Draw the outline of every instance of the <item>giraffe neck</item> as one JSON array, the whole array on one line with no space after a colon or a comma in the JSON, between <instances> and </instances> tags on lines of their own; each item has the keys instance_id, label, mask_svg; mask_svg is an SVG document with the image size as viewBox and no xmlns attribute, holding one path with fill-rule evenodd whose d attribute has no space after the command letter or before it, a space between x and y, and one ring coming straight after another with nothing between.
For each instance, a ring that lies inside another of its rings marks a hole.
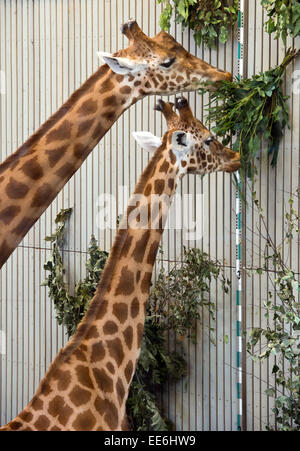
<instances>
[{"instance_id":1,"label":"giraffe neck","mask_svg":"<svg viewBox=\"0 0 300 451\"><path fill-rule=\"evenodd\" d=\"M149 221L149 229L125 227L126 219L124 219L117 234L113 247L96 292L85 317L73 338L56 358L33 399L27 407L7 428L22 430L27 428L53 430L58 428L64 430L121 430L126 428L126 402L130 385L140 352L145 318L145 307L149 294L152 272L164 224L158 224L154 213ZM144 172L136 188L134 196L139 195L141 200L136 216L142 216L149 206L152 194L163 196L165 200L174 194L178 175L178 169L170 168L170 163L157 152ZM127 218L133 213L133 206L127 208ZM166 202L166 214L171 202ZM158 209L157 217L163 213Z\"/></svg>"},{"instance_id":2,"label":"giraffe neck","mask_svg":"<svg viewBox=\"0 0 300 451\"><path fill-rule=\"evenodd\" d=\"M0 269L5 262L32 226L54 199L63 187L82 164L89 154L124 111L138 99L142 97L140 90L133 85L133 77L114 74L105 64L98 71L88 79L52 117L12 155L0 165Z\"/></svg>"}]
</instances>

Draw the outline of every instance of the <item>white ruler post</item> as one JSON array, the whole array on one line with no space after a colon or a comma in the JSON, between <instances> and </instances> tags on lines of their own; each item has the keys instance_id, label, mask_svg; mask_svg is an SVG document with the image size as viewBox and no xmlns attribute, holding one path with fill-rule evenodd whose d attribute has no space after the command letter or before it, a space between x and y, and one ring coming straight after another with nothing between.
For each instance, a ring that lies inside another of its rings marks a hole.
<instances>
[{"instance_id":1,"label":"white ruler post","mask_svg":"<svg viewBox=\"0 0 300 451\"><path fill-rule=\"evenodd\" d=\"M243 349L242 342L242 300L241 296L242 292L242 279L241 256L241 243L242 235L241 231L242 215L241 189L242 187L241 178L239 173L237 173L237 180L238 186L236 194L236 270L238 286L236 295L237 305L237 388L238 410L237 427L240 432L242 429L243 404L242 393L242 353ZM238 36L238 76L239 80L242 80L244 73L244 15L244 0L239 0Z\"/></svg>"}]
</instances>

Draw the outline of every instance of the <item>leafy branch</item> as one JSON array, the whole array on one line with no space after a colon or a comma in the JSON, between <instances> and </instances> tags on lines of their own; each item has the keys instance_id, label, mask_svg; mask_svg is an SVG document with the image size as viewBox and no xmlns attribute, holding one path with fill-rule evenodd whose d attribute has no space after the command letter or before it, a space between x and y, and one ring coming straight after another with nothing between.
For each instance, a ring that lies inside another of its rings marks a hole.
<instances>
[{"instance_id":1,"label":"leafy branch","mask_svg":"<svg viewBox=\"0 0 300 451\"><path fill-rule=\"evenodd\" d=\"M289 112L287 103L288 97L283 94L282 85L287 66L296 58L299 52L295 50L289 50L280 65L263 73L254 76L250 79L236 80L232 82L223 82L218 90L212 94L210 99L214 106L207 107L208 113L207 122L215 124L213 131L223 139L223 144L228 145L234 136L236 138L233 148L241 154L242 174L253 178L256 172L255 159L260 153L261 143L267 143L267 154L272 157L272 166L276 166L280 144L283 135L284 129L289 122ZM201 89L200 94L207 90Z\"/></svg>"},{"instance_id":2,"label":"leafy branch","mask_svg":"<svg viewBox=\"0 0 300 451\"><path fill-rule=\"evenodd\" d=\"M213 280L220 282L223 290L226 294L229 291L230 281L225 278L221 265L218 261L211 260L207 254L196 248L188 250L185 247L183 261L178 269L175 265L167 274L163 268L161 269L155 284L150 293L149 304L151 310L164 330L170 330L174 331L178 338L183 341L185 337L191 338L192 342L196 344L196 330L195 326L198 321L202 322L201 311L203 307L207 309L210 318L213 324L215 317L215 304L211 299L211 289L210 285ZM209 333L213 332L214 328L209 328Z\"/></svg>"},{"instance_id":3,"label":"leafy branch","mask_svg":"<svg viewBox=\"0 0 300 451\"><path fill-rule=\"evenodd\" d=\"M165 8L162 13L160 19L160 25L163 30L168 31L170 27L173 14L175 11L175 21L182 24L184 29L187 27L194 31L194 40L199 47L203 41L206 46L211 48L215 48L217 39L222 43L226 43L228 39L230 29L237 22L239 9L238 0L173 0L172 3L167 0L156 0L160 3L167 3Z\"/></svg>"},{"instance_id":4,"label":"leafy branch","mask_svg":"<svg viewBox=\"0 0 300 451\"><path fill-rule=\"evenodd\" d=\"M286 40L288 36L295 38L300 35L300 4L299 0L261 0L261 5L267 10L268 20L265 25L266 30L269 34L276 33L275 38L278 39L281 37L286 46Z\"/></svg>"},{"instance_id":5,"label":"leafy branch","mask_svg":"<svg viewBox=\"0 0 300 451\"><path fill-rule=\"evenodd\" d=\"M88 252L89 256L86 266L87 274L85 279L76 285L73 296L70 294L68 286L64 279L66 272L63 263L62 252L65 240L66 224L72 212L72 208L67 210L62 210L57 216L55 222L58 226L54 234L44 239L52 243L52 254L50 260L44 265L44 269L49 273L46 280L43 285L49 287L49 297L53 300L56 312L56 317L58 324L66 326L67 330L68 336L72 336L75 332L78 324L84 316L88 308L90 302L95 292L109 253L102 251L98 248L94 235L92 236Z\"/></svg>"}]
</instances>

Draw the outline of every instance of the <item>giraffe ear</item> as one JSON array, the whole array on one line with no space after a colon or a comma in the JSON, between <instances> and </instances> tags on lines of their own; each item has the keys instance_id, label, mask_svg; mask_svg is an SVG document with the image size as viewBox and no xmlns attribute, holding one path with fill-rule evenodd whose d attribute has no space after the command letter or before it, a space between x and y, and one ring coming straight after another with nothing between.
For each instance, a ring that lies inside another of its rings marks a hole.
<instances>
[{"instance_id":1,"label":"giraffe ear","mask_svg":"<svg viewBox=\"0 0 300 451\"><path fill-rule=\"evenodd\" d=\"M133 60L128 58L120 57L116 57L109 53L103 52L97 52L98 57L103 64L107 64L112 70L115 73L123 75L128 75L147 70L148 65L139 61Z\"/></svg>"},{"instance_id":2,"label":"giraffe ear","mask_svg":"<svg viewBox=\"0 0 300 451\"><path fill-rule=\"evenodd\" d=\"M157 148L159 148L160 147L162 143L161 138L157 137L150 132L134 132L132 133L134 138L141 147L145 150L151 153L155 152Z\"/></svg>"}]
</instances>

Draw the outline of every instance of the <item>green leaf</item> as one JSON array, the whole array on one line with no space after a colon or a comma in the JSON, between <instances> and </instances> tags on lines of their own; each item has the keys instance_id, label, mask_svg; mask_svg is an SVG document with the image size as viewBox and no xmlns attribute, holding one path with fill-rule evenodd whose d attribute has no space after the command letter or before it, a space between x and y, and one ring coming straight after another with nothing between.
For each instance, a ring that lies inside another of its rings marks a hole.
<instances>
[{"instance_id":1,"label":"green leaf","mask_svg":"<svg viewBox=\"0 0 300 451\"><path fill-rule=\"evenodd\" d=\"M272 388L267 389L265 390L265 394L268 396L273 397L275 396L275 390Z\"/></svg>"},{"instance_id":2,"label":"green leaf","mask_svg":"<svg viewBox=\"0 0 300 451\"><path fill-rule=\"evenodd\" d=\"M217 38L222 43L227 42L229 33L233 25L237 24L239 4L238 6L238 0L227 1L211 0L213 1L199 0L171 0L163 11L160 17L160 25L163 30L166 30L170 27L172 12L175 11L176 23L182 24L183 28L188 27L194 32L194 40L199 47L203 41L208 48L215 48ZM156 0L160 3L166 3L161 0Z\"/></svg>"}]
</instances>

